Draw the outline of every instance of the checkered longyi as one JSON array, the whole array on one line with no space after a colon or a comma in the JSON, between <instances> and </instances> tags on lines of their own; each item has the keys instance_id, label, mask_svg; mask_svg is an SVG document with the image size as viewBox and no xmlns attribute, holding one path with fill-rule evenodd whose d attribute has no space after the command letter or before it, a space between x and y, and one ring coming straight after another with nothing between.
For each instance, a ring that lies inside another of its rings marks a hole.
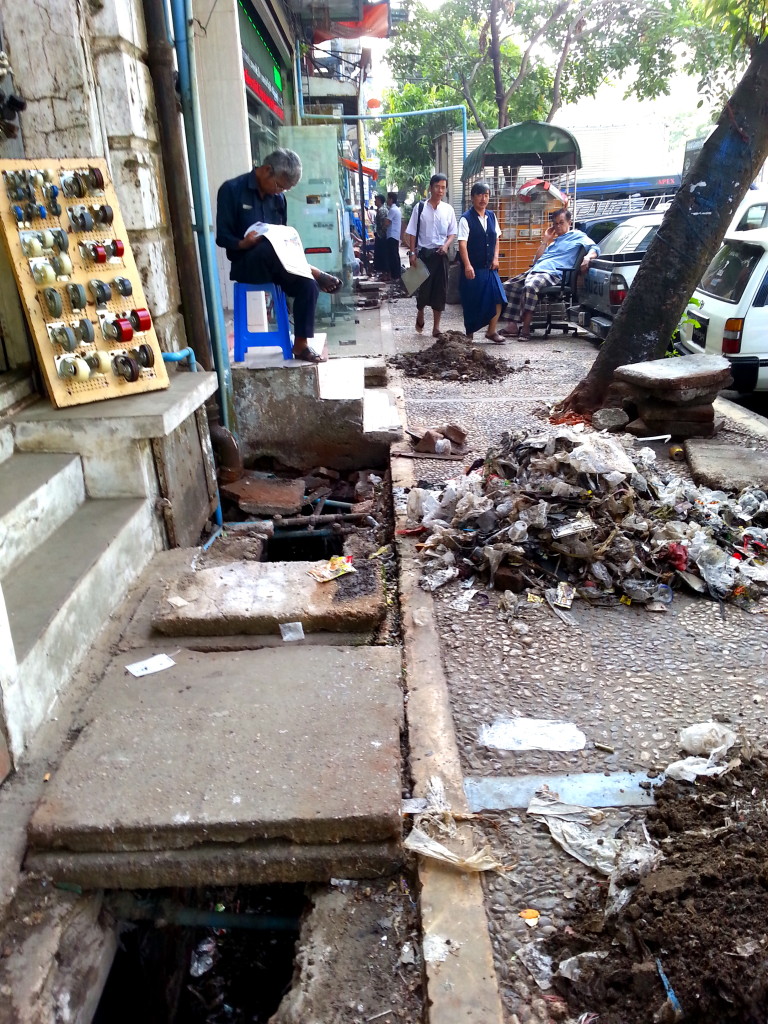
<instances>
[{"instance_id":1,"label":"checkered longyi","mask_svg":"<svg viewBox=\"0 0 768 1024\"><path fill-rule=\"evenodd\" d=\"M538 271L532 270L509 279L504 283L508 304L501 319L508 321L520 322L523 312L531 312L536 309L539 293L545 288L558 285L561 280L560 272Z\"/></svg>"}]
</instances>

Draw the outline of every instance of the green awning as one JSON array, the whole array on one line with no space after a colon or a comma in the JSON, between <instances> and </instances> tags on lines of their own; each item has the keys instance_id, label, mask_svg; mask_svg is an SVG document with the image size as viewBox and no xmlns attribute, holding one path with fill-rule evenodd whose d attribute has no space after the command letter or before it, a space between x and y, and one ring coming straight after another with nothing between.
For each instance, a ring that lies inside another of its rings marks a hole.
<instances>
[{"instance_id":1,"label":"green awning","mask_svg":"<svg viewBox=\"0 0 768 1024\"><path fill-rule=\"evenodd\" d=\"M579 145L574 136L565 129L546 123L534 121L525 121L497 131L467 156L462 171L462 182L480 174L483 168L506 165L519 166L539 163L546 168L582 167Z\"/></svg>"}]
</instances>

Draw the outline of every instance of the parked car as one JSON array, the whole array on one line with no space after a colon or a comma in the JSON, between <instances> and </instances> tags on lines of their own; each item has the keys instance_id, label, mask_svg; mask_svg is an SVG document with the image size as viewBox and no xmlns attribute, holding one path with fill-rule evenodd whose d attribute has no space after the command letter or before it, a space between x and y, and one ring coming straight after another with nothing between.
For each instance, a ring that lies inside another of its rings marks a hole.
<instances>
[{"instance_id":1,"label":"parked car","mask_svg":"<svg viewBox=\"0 0 768 1024\"><path fill-rule=\"evenodd\" d=\"M619 225L632 216L632 213L620 213L612 215L604 215L581 219L575 221L574 226L576 229L584 231L594 242L598 243Z\"/></svg>"},{"instance_id":2,"label":"parked car","mask_svg":"<svg viewBox=\"0 0 768 1024\"><path fill-rule=\"evenodd\" d=\"M606 337L616 315L635 277L643 256L660 226L667 208L629 217L608 234L600 243L601 253L592 263L579 288L579 303L569 309L569 321L580 325L602 339ZM740 204L728 230L746 233L760 230L763 225L768 226L768 191L750 190Z\"/></svg>"},{"instance_id":3,"label":"parked car","mask_svg":"<svg viewBox=\"0 0 768 1024\"><path fill-rule=\"evenodd\" d=\"M722 354L731 362L734 389L744 394L768 390L768 226L728 233L722 246L709 265L693 297L700 303L689 306L688 317L697 323L683 323L676 347L683 354Z\"/></svg>"}]
</instances>

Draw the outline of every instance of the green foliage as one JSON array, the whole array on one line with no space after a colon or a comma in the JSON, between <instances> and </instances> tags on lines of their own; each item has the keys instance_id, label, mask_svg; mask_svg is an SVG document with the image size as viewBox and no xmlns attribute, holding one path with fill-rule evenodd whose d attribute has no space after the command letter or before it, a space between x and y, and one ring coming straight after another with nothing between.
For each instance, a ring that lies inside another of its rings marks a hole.
<instances>
[{"instance_id":1,"label":"green foliage","mask_svg":"<svg viewBox=\"0 0 768 1024\"><path fill-rule=\"evenodd\" d=\"M718 30L730 40L732 52L751 50L768 36L768 0L693 0L694 10L702 21L713 29Z\"/></svg>"}]
</instances>

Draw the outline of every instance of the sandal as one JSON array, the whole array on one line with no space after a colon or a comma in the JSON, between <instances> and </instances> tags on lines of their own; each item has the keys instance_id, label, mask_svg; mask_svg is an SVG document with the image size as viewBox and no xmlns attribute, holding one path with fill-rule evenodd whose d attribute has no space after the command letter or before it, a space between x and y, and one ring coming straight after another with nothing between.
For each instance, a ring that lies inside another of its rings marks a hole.
<instances>
[{"instance_id":1,"label":"sandal","mask_svg":"<svg viewBox=\"0 0 768 1024\"><path fill-rule=\"evenodd\" d=\"M306 347L298 352L293 351L293 359L307 362L313 364L319 364L326 361L323 356L317 353L308 347Z\"/></svg>"},{"instance_id":2,"label":"sandal","mask_svg":"<svg viewBox=\"0 0 768 1024\"><path fill-rule=\"evenodd\" d=\"M422 332L425 325L424 317L423 314L419 313L416 318L415 329L418 333Z\"/></svg>"},{"instance_id":3,"label":"sandal","mask_svg":"<svg viewBox=\"0 0 768 1024\"><path fill-rule=\"evenodd\" d=\"M342 288L343 281L333 275L323 272L317 275L316 281L321 291L329 294L333 294L337 292Z\"/></svg>"},{"instance_id":4,"label":"sandal","mask_svg":"<svg viewBox=\"0 0 768 1024\"><path fill-rule=\"evenodd\" d=\"M497 331L492 334L485 334L486 339L490 340L496 344L505 344L507 339Z\"/></svg>"}]
</instances>

